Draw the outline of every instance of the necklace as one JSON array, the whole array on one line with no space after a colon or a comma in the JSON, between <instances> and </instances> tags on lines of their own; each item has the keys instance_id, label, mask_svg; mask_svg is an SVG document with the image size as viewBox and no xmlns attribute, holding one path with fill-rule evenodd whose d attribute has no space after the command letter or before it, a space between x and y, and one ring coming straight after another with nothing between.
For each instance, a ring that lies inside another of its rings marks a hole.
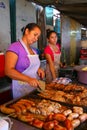
<instances>
[{"instance_id":1,"label":"necklace","mask_svg":"<svg viewBox=\"0 0 87 130\"><path fill-rule=\"evenodd\" d=\"M59 51L58 50L58 47L55 45L50 45L55 52Z\"/></svg>"}]
</instances>

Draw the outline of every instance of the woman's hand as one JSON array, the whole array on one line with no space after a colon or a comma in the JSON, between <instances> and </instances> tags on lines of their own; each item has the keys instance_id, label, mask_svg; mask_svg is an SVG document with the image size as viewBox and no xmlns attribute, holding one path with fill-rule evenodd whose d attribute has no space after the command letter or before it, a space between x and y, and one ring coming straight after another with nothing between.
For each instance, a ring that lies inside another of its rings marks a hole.
<instances>
[{"instance_id":1,"label":"woman's hand","mask_svg":"<svg viewBox=\"0 0 87 130\"><path fill-rule=\"evenodd\" d=\"M67 67L65 62L61 63L60 64L61 69L62 68L66 68Z\"/></svg>"},{"instance_id":2,"label":"woman's hand","mask_svg":"<svg viewBox=\"0 0 87 130\"><path fill-rule=\"evenodd\" d=\"M42 79L44 78L45 74L44 70L40 68L39 67L37 74L38 72L38 76Z\"/></svg>"},{"instance_id":3,"label":"woman's hand","mask_svg":"<svg viewBox=\"0 0 87 130\"><path fill-rule=\"evenodd\" d=\"M39 86L39 81L35 78L30 78L29 76L27 83L28 81L28 85L29 83L32 87L36 87L35 88Z\"/></svg>"},{"instance_id":4,"label":"woman's hand","mask_svg":"<svg viewBox=\"0 0 87 130\"><path fill-rule=\"evenodd\" d=\"M38 87L39 85L39 81L35 78L28 77L28 78L27 82L33 87ZM39 67L37 74L38 72L38 76L42 79L44 78L45 74L44 70L40 68Z\"/></svg>"}]
</instances>

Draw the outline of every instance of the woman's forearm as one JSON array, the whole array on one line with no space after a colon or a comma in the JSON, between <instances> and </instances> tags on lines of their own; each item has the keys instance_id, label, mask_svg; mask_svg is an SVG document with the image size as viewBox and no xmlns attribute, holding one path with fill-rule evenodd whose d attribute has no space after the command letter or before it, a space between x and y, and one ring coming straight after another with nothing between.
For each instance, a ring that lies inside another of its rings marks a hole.
<instances>
[{"instance_id":1,"label":"woman's forearm","mask_svg":"<svg viewBox=\"0 0 87 130\"><path fill-rule=\"evenodd\" d=\"M52 74L53 79L55 79L56 78L55 69L53 64L50 64L50 70Z\"/></svg>"},{"instance_id":2,"label":"woman's forearm","mask_svg":"<svg viewBox=\"0 0 87 130\"><path fill-rule=\"evenodd\" d=\"M16 80L25 81L23 82L28 82L30 78L30 77L23 74L14 69L10 69L12 70L8 70L6 71L5 69L5 75L12 79Z\"/></svg>"}]
</instances>

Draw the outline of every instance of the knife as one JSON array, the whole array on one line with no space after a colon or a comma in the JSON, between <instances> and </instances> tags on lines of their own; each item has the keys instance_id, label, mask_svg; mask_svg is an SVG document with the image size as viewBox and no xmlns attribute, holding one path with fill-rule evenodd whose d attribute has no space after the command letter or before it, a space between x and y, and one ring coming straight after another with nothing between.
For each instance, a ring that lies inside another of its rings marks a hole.
<instances>
[{"instance_id":1,"label":"knife","mask_svg":"<svg viewBox=\"0 0 87 130\"><path fill-rule=\"evenodd\" d=\"M37 89L40 93L41 92L45 90L45 81L41 80L39 80L39 85Z\"/></svg>"}]
</instances>

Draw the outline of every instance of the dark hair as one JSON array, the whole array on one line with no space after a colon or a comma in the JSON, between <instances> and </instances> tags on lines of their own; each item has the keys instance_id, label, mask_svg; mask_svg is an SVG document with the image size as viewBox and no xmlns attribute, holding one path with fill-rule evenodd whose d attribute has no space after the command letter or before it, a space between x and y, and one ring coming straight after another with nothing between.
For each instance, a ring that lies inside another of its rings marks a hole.
<instances>
[{"instance_id":1,"label":"dark hair","mask_svg":"<svg viewBox=\"0 0 87 130\"><path fill-rule=\"evenodd\" d=\"M57 35L57 33L53 30L48 29L46 30L47 34L47 35L48 40L50 36L53 32L54 33Z\"/></svg>"},{"instance_id":2,"label":"dark hair","mask_svg":"<svg viewBox=\"0 0 87 130\"><path fill-rule=\"evenodd\" d=\"M25 27L24 26L21 30L24 36L25 32L26 31L24 30L29 29L29 31L33 30L36 26L37 27L40 29L39 25L35 23L31 23L27 24Z\"/></svg>"}]
</instances>

